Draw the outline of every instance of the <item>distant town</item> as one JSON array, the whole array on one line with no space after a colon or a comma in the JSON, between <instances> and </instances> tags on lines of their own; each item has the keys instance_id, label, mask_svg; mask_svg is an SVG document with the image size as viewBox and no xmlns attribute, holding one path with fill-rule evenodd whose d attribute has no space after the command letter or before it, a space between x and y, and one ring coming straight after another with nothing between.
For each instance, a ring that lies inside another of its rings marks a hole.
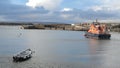
<instances>
[{"instance_id":1,"label":"distant town","mask_svg":"<svg viewBox=\"0 0 120 68\"><path fill-rule=\"evenodd\" d=\"M37 23L39 22L35 23L30 22L32 23L21 22L17 23L19 22L15 23L17 22L0 22L0 25L9 25L13 26L20 25L21 27L21 29L38 29L51 30L64 30L77 31L87 31L88 30L90 25L92 22L90 23L77 23L69 24L61 23L63 24L59 23L48 24L48 21L46 24L42 23ZM99 23L101 24L105 24L107 27L109 31L114 32L120 32L120 23Z\"/></svg>"}]
</instances>

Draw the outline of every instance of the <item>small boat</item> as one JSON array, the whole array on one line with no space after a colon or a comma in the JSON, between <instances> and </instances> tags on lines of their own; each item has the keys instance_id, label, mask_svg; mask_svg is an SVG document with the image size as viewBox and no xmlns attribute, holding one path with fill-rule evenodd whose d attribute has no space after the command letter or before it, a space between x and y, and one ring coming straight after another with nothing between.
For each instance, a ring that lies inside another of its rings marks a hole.
<instances>
[{"instance_id":1,"label":"small boat","mask_svg":"<svg viewBox=\"0 0 120 68\"><path fill-rule=\"evenodd\" d=\"M94 21L90 26L90 28L87 32L86 31L84 36L87 38L91 38L100 39L110 39L111 35L112 34L109 34L108 30L105 24L101 24L97 22L97 19L95 23Z\"/></svg>"},{"instance_id":2,"label":"small boat","mask_svg":"<svg viewBox=\"0 0 120 68\"><path fill-rule=\"evenodd\" d=\"M13 60L16 61L24 61L31 58L32 56L33 51L30 49L28 49L24 51L19 53L19 54L13 56Z\"/></svg>"}]
</instances>

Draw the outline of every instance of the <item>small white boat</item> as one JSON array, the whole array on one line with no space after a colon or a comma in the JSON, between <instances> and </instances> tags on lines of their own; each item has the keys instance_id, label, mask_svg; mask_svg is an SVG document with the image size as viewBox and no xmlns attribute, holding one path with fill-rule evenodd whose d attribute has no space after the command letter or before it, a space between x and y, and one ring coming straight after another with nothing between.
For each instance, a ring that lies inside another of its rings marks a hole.
<instances>
[{"instance_id":1,"label":"small white boat","mask_svg":"<svg viewBox=\"0 0 120 68\"><path fill-rule=\"evenodd\" d=\"M24 51L19 53L19 54L13 56L13 60L16 61L23 61L31 58L32 56L33 51L30 49L28 49Z\"/></svg>"}]
</instances>

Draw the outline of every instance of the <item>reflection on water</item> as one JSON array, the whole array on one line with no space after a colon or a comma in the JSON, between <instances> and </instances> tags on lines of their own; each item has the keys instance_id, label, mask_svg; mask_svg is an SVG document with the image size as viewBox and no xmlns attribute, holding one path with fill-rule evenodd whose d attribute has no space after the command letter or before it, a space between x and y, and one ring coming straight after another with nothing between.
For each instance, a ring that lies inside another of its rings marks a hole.
<instances>
[{"instance_id":1,"label":"reflection on water","mask_svg":"<svg viewBox=\"0 0 120 68\"><path fill-rule=\"evenodd\" d=\"M19 26L0 26L0 68L118 68L120 67L119 62L120 64L120 58L119 60L120 55L119 54L120 48L119 44L120 44L118 36L120 36L120 34L118 33L112 33L112 35L111 40L101 40L89 39L84 37L84 32L70 31L62 31L38 30L27 30L19 29ZM19 63L16 63L12 62L12 56L20 51L27 49L30 48L35 51L35 53L31 59L27 61Z\"/></svg>"}]
</instances>

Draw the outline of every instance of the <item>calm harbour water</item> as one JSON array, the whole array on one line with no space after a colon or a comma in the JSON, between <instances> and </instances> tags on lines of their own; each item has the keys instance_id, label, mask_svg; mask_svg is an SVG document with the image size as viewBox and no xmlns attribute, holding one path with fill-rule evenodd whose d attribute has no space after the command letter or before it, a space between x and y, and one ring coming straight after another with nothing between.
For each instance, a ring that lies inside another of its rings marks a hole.
<instances>
[{"instance_id":1,"label":"calm harbour water","mask_svg":"<svg viewBox=\"0 0 120 68\"><path fill-rule=\"evenodd\" d=\"M119 55L120 49L120 33L112 33L111 32L112 36L110 40L101 40L89 39L84 37L84 32L78 31L68 31L56 30L58 31L52 30L28 30L20 29L20 26L0 26L0 68L120 68L120 58L119 60L120 54ZM32 58L29 60L22 62L16 63L12 61L12 56L15 54L29 48L30 48L35 51Z\"/></svg>"}]
</instances>

